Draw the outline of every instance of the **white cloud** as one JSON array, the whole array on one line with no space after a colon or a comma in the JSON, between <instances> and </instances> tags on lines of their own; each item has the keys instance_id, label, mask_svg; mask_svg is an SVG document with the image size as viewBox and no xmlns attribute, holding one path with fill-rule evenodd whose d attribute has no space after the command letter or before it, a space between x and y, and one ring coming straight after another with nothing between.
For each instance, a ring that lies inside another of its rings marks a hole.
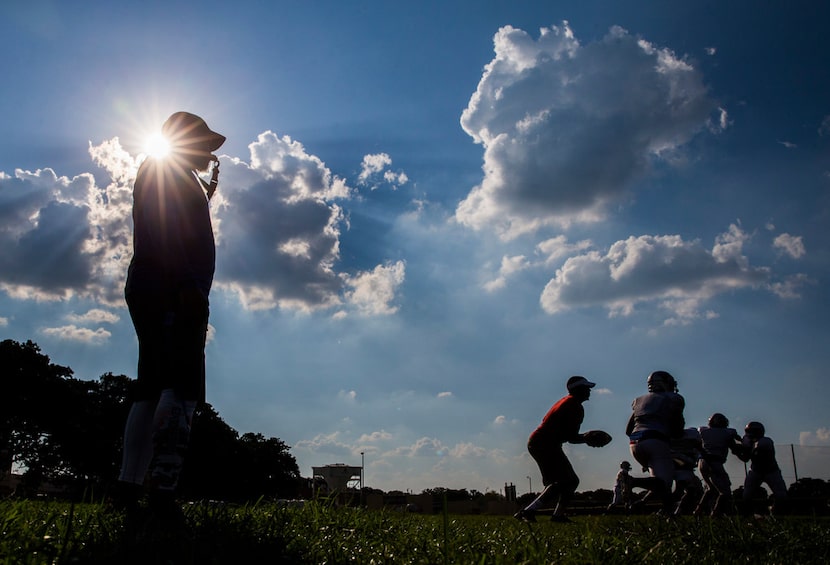
<instances>
[{"instance_id":1,"label":"white cloud","mask_svg":"<svg viewBox=\"0 0 830 565\"><path fill-rule=\"evenodd\" d=\"M537 252L543 256L545 264L551 264L566 256L583 251L592 247L593 243L589 240L583 240L573 244L569 244L565 236L562 235L543 241L536 246Z\"/></svg>"},{"instance_id":2,"label":"white cloud","mask_svg":"<svg viewBox=\"0 0 830 565\"><path fill-rule=\"evenodd\" d=\"M341 179L331 174L319 158L305 153L303 145L286 136L281 138L271 132L264 132L251 146L251 165L237 161L223 165L215 207L217 242L217 285L238 294L242 304L251 309L267 309L276 307L309 311L339 305L342 286L334 265L339 257L340 224L343 218L341 207L329 201L349 197L350 190Z\"/></svg>"},{"instance_id":3,"label":"white cloud","mask_svg":"<svg viewBox=\"0 0 830 565\"><path fill-rule=\"evenodd\" d=\"M536 245L535 254L542 257L540 261L529 260L525 255L509 256L503 256L498 274L495 278L484 283L483 288L490 293L506 287L509 279L523 271L544 267L548 267L568 255L580 252L592 247L592 242L588 240L583 240L576 243L570 244L565 236L561 235L546 240Z\"/></svg>"},{"instance_id":4,"label":"white cloud","mask_svg":"<svg viewBox=\"0 0 830 565\"><path fill-rule=\"evenodd\" d=\"M402 171L398 172L389 171L385 171L383 175L384 180L395 188L396 188L405 184L409 181L408 175Z\"/></svg>"},{"instance_id":5,"label":"white cloud","mask_svg":"<svg viewBox=\"0 0 830 565\"><path fill-rule=\"evenodd\" d=\"M280 137L270 130L259 134L256 142L250 143L251 161L250 165L253 170L258 171L265 180L274 181L267 184L272 194L282 200L292 203L306 200L348 198L351 192L344 180L332 174L319 157L307 153L303 145L289 136Z\"/></svg>"},{"instance_id":6,"label":"white cloud","mask_svg":"<svg viewBox=\"0 0 830 565\"><path fill-rule=\"evenodd\" d=\"M384 455L389 456L422 457L435 456L441 457L447 455L449 451L445 445L438 439L426 437L422 437L409 446L401 446Z\"/></svg>"},{"instance_id":7,"label":"white cloud","mask_svg":"<svg viewBox=\"0 0 830 565\"><path fill-rule=\"evenodd\" d=\"M437 394L437 398L449 398L453 396L453 393L449 391L442 391L444 392L440 392Z\"/></svg>"},{"instance_id":8,"label":"white cloud","mask_svg":"<svg viewBox=\"0 0 830 565\"><path fill-rule=\"evenodd\" d=\"M358 440L359 443L373 442L371 443L390 440L394 437L390 433L383 430L376 431L369 434L362 434Z\"/></svg>"},{"instance_id":9,"label":"white cloud","mask_svg":"<svg viewBox=\"0 0 830 565\"><path fill-rule=\"evenodd\" d=\"M116 314L102 309L90 309L87 313L80 315L72 313L66 316L66 319L71 322L83 324L88 323L106 323L113 324L119 321L120 317Z\"/></svg>"},{"instance_id":10,"label":"white cloud","mask_svg":"<svg viewBox=\"0 0 830 565\"><path fill-rule=\"evenodd\" d=\"M8 326L9 321L7 317L0 317L0 327L4 327Z\"/></svg>"},{"instance_id":11,"label":"white cloud","mask_svg":"<svg viewBox=\"0 0 830 565\"><path fill-rule=\"evenodd\" d=\"M381 179L395 189L405 184L409 181L408 175L402 171L393 171L386 168L392 166L392 159L388 154L383 153L364 155L361 167L361 171L358 177L358 182L362 185L370 185L371 190L378 189L378 184L371 182L375 179Z\"/></svg>"},{"instance_id":12,"label":"white cloud","mask_svg":"<svg viewBox=\"0 0 830 565\"><path fill-rule=\"evenodd\" d=\"M802 431L799 435L799 445L803 446L808 445L830 445L830 428L822 427L814 431Z\"/></svg>"},{"instance_id":13,"label":"white cloud","mask_svg":"<svg viewBox=\"0 0 830 565\"><path fill-rule=\"evenodd\" d=\"M824 117L818 131L819 131L819 135L824 136L822 135L830 134L830 115Z\"/></svg>"},{"instance_id":14,"label":"white cloud","mask_svg":"<svg viewBox=\"0 0 830 565\"><path fill-rule=\"evenodd\" d=\"M369 177L382 171L386 167L392 164L392 159L387 153L380 153L378 154L368 154L363 157L361 167L361 171L358 178L360 182L366 182L369 178Z\"/></svg>"},{"instance_id":15,"label":"white cloud","mask_svg":"<svg viewBox=\"0 0 830 565\"><path fill-rule=\"evenodd\" d=\"M712 250L712 257L719 263L725 263L733 261L744 267L749 263L743 255L743 246L751 237L744 232L738 224L731 224L727 232L718 235L715 240L715 244Z\"/></svg>"},{"instance_id":16,"label":"white cloud","mask_svg":"<svg viewBox=\"0 0 830 565\"><path fill-rule=\"evenodd\" d=\"M795 149L799 146L798 145L792 142L786 141L778 141L778 143L788 149Z\"/></svg>"},{"instance_id":17,"label":"white cloud","mask_svg":"<svg viewBox=\"0 0 830 565\"><path fill-rule=\"evenodd\" d=\"M469 442L463 442L455 445L450 451L450 455L455 458L481 458L489 456L492 451Z\"/></svg>"},{"instance_id":18,"label":"white cloud","mask_svg":"<svg viewBox=\"0 0 830 565\"><path fill-rule=\"evenodd\" d=\"M401 260L393 264L376 266L371 272L361 272L354 276L342 274L346 289L344 295L346 303L355 308L360 315L388 315L397 312L398 307L391 304L396 296L397 290L403 282L405 277L405 263Z\"/></svg>"},{"instance_id":19,"label":"white cloud","mask_svg":"<svg viewBox=\"0 0 830 565\"><path fill-rule=\"evenodd\" d=\"M725 108L719 107L717 111L718 118L715 123L709 121L709 130L714 133L718 133L730 127L732 123L729 119L728 113Z\"/></svg>"},{"instance_id":20,"label":"white cloud","mask_svg":"<svg viewBox=\"0 0 830 565\"><path fill-rule=\"evenodd\" d=\"M567 24L542 29L536 42L526 32L506 25L494 37L495 53L461 117L462 126L475 142L484 145L484 180L469 193L456 210L457 221L475 229L493 228L505 239L548 225L568 225L575 222L595 222L604 217L609 205L620 200L632 183L646 174L653 159L668 158L711 122L712 114L718 112L717 122L725 125L725 114L709 96L700 71L670 51L636 39L620 28L613 28L602 41L582 46Z\"/></svg>"},{"instance_id":21,"label":"white cloud","mask_svg":"<svg viewBox=\"0 0 830 565\"><path fill-rule=\"evenodd\" d=\"M340 457L347 457L355 454L353 446L340 440L340 432L334 432L329 434L319 434L310 440L301 440L295 443L293 448L314 453L320 453Z\"/></svg>"},{"instance_id":22,"label":"white cloud","mask_svg":"<svg viewBox=\"0 0 830 565\"><path fill-rule=\"evenodd\" d=\"M505 424L507 420L505 416L503 415L499 415L494 419L493 423L496 425L501 425Z\"/></svg>"},{"instance_id":23,"label":"white cloud","mask_svg":"<svg viewBox=\"0 0 830 565\"><path fill-rule=\"evenodd\" d=\"M123 265L123 249L120 245L122 229L128 229L128 215L121 209L117 195L98 188L91 174L82 174L71 179L58 176L49 168L33 172L16 170L14 178L4 176L0 181L0 286L12 297L39 300L56 300L75 296L94 297L106 303L117 303L122 300L117 277L113 278L114 264Z\"/></svg>"},{"instance_id":24,"label":"white cloud","mask_svg":"<svg viewBox=\"0 0 830 565\"><path fill-rule=\"evenodd\" d=\"M491 292L504 288L506 286L507 280L510 276L523 270L530 266L530 264L524 255L512 256L514 257L503 256L498 276L494 279L485 283L483 286L486 291Z\"/></svg>"},{"instance_id":25,"label":"white cloud","mask_svg":"<svg viewBox=\"0 0 830 565\"><path fill-rule=\"evenodd\" d=\"M597 388L593 389L593 393L599 395L611 395L613 394L612 390L608 388L600 387L601 388Z\"/></svg>"},{"instance_id":26,"label":"white cloud","mask_svg":"<svg viewBox=\"0 0 830 565\"><path fill-rule=\"evenodd\" d=\"M420 458L421 457L434 457L441 458L448 457L461 460L466 459L478 459L486 457L503 458L501 450L495 449L488 449L469 442L460 442L451 448L447 446L439 439L426 437L422 437L410 445L397 448L382 455L387 458L400 456Z\"/></svg>"},{"instance_id":27,"label":"white cloud","mask_svg":"<svg viewBox=\"0 0 830 565\"><path fill-rule=\"evenodd\" d=\"M781 281L774 282L769 285L770 290L780 298L785 299L796 299L801 297L799 292L800 288L806 284L813 284L815 281L805 274L799 273L785 278Z\"/></svg>"},{"instance_id":28,"label":"white cloud","mask_svg":"<svg viewBox=\"0 0 830 565\"><path fill-rule=\"evenodd\" d=\"M93 330L86 328L81 328L74 325L49 328L43 328L39 331L44 335L66 341L71 341L87 343L93 345L100 345L108 341L112 334L107 330L100 328Z\"/></svg>"},{"instance_id":29,"label":"white cloud","mask_svg":"<svg viewBox=\"0 0 830 565\"><path fill-rule=\"evenodd\" d=\"M354 274L338 272L335 267L339 259L341 226L345 220L343 209L332 201L336 199L348 199L353 193L343 180L333 175L320 159L306 153L303 145L287 136L279 137L271 132L264 132L251 146L251 165L233 159L229 166L223 166L225 190L220 179L222 199L216 207L217 227L217 254L223 259L218 262L217 285L236 293L245 307L251 309L269 309L277 307L307 311L331 308L352 308L361 315L389 315L398 311L393 302L405 273L404 262L380 265L371 270ZM382 166L385 159L368 160L369 168Z\"/></svg>"},{"instance_id":30,"label":"white cloud","mask_svg":"<svg viewBox=\"0 0 830 565\"><path fill-rule=\"evenodd\" d=\"M734 224L728 232L717 237L716 243L710 252L697 241L685 241L678 235L631 237L613 244L605 255L595 250L569 258L547 284L540 299L543 309L551 315L575 307L598 306L608 309L610 315L630 315L638 303L654 303L670 312L675 323L708 316L699 312L700 305L708 299L727 290L755 287L765 282L769 276L768 269L752 267L741 253L741 246L747 236Z\"/></svg>"},{"instance_id":31,"label":"white cloud","mask_svg":"<svg viewBox=\"0 0 830 565\"><path fill-rule=\"evenodd\" d=\"M344 400L350 402L354 402L357 397L356 391L352 390L347 391L343 390L340 390L337 395L338 399Z\"/></svg>"},{"instance_id":32,"label":"white cloud","mask_svg":"<svg viewBox=\"0 0 830 565\"><path fill-rule=\"evenodd\" d=\"M796 259L800 258L806 254L805 247L801 236L793 236L787 233L782 233L775 238L773 242L773 246L789 256Z\"/></svg>"}]
</instances>

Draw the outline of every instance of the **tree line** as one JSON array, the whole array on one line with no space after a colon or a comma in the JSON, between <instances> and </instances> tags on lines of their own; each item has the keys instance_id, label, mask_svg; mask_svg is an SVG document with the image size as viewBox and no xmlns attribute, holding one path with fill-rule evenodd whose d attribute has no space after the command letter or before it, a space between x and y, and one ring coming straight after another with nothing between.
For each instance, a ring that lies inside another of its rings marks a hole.
<instances>
[{"instance_id":1,"label":"tree line","mask_svg":"<svg viewBox=\"0 0 830 565\"><path fill-rule=\"evenodd\" d=\"M71 368L54 364L35 342L4 340L0 344L0 481L15 467L23 470L17 494L28 496L38 493L47 485L70 497L94 496L107 490L117 477L121 462L124 423L131 404L131 392L135 381L124 375L104 374L96 381L76 379ZM180 484L182 497L189 499L213 499L242 502L264 498L292 498L296 496L302 481L296 461L282 440L257 433L241 434L225 423L210 404L203 404L196 410L192 427L191 442Z\"/></svg>"}]
</instances>

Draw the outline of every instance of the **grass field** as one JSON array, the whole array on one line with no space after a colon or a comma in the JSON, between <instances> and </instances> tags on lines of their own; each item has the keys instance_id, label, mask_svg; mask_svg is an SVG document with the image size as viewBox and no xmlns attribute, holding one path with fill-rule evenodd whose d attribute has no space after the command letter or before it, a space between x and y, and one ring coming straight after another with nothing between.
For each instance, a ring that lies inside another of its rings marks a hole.
<instances>
[{"instance_id":1,"label":"grass field","mask_svg":"<svg viewBox=\"0 0 830 565\"><path fill-rule=\"evenodd\" d=\"M0 563L139 563L248 564L257 563L396 564L631 563L830 563L830 517L789 516L772 519L741 518L699 519L684 517L669 521L653 516L577 516L571 524L552 523L541 518L536 524L526 524L505 516L424 515L334 507L312 502L301 508L287 508L265 503L243 507L211 504L195 504L184 507L190 529L188 539L147 538L132 547L125 542L123 516L96 504L75 505L34 501L1 501L0 506Z\"/></svg>"}]
</instances>

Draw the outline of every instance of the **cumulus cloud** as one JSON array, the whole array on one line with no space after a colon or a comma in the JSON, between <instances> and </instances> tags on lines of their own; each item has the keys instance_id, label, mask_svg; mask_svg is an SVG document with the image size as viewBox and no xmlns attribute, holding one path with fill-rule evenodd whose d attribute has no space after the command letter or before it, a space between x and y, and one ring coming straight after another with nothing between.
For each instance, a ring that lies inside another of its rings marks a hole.
<instances>
[{"instance_id":1,"label":"cumulus cloud","mask_svg":"<svg viewBox=\"0 0 830 565\"><path fill-rule=\"evenodd\" d=\"M362 185L368 185L373 190L379 188L379 179L381 179L395 189L407 183L409 179L405 172L399 170L395 171L388 168L392 165L392 159L388 154L383 153L365 155L362 160L361 169L358 178L358 182Z\"/></svg>"},{"instance_id":2,"label":"cumulus cloud","mask_svg":"<svg viewBox=\"0 0 830 565\"><path fill-rule=\"evenodd\" d=\"M113 300L117 293L111 291L106 269L117 252L110 244L111 235L100 230L95 220L107 216L112 207L104 200L104 194L96 185L92 175L84 174L72 178L58 177L52 169L43 169L33 172L16 170L13 178L4 176L0 181L0 280L0 286L11 296L39 300L53 300L74 296L98 296L106 300Z\"/></svg>"},{"instance_id":3,"label":"cumulus cloud","mask_svg":"<svg viewBox=\"0 0 830 565\"><path fill-rule=\"evenodd\" d=\"M780 298L785 299L795 299L800 298L800 289L807 284L813 284L816 282L807 275L802 273L798 273L784 278L783 280L774 282L769 285L770 290Z\"/></svg>"},{"instance_id":4,"label":"cumulus cloud","mask_svg":"<svg viewBox=\"0 0 830 565\"><path fill-rule=\"evenodd\" d=\"M525 31L508 26L501 28L494 37L495 58L486 66L482 77L461 118L462 129L484 148L483 179L456 208L456 220L474 229L493 228L504 238L511 238L546 225L568 225L575 222L591 222L603 219L609 205L620 200L633 182L647 173L653 159L673 159L680 148L705 127L716 130L726 123L726 114L708 95L701 72L684 59L615 27L599 42L582 46L566 22L561 26L544 27L538 40L533 40Z\"/></svg>"},{"instance_id":5,"label":"cumulus cloud","mask_svg":"<svg viewBox=\"0 0 830 565\"><path fill-rule=\"evenodd\" d=\"M485 448L469 442L463 442L455 445L450 451L450 456L457 458L481 458L489 456L493 450L489 450Z\"/></svg>"},{"instance_id":6,"label":"cumulus cloud","mask_svg":"<svg viewBox=\"0 0 830 565\"><path fill-rule=\"evenodd\" d=\"M830 445L830 428L821 427L814 431L802 431L799 435L799 445L805 446L806 445Z\"/></svg>"},{"instance_id":7,"label":"cumulus cloud","mask_svg":"<svg viewBox=\"0 0 830 565\"><path fill-rule=\"evenodd\" d=\"M440 392L437 394L437 398L448 398L453 396L453 393L449 391L442 391L444 392Z\"/></svg>"},{"instance_id":8,"label":"cumulus cloud","mask_svg":"<svg viewBox=\"0 0 830 565\"><path fill-rule=\"evenodd\" d=\"M301 142L267 131L250 144L250 163L234 157L224 157L219 190L211 205L217 242L216 286L236 294L245 308L253 309L283 308L307 311L329 308L352 309L362 315L387 315L395 313L394 297L405 275L404 263L382 264L365 272L339 272L340 232L346 217L338 201L347 201L354 193L344 180L333 174L318 157L307 153ZM123 306L123 285L132 250L132 187L139 161L122 148L117 137L89 147L91 160L108 173L112 181L105 187L99 187L89 173L70 178L57 176L53 170L15 171L15 176L0 174L0 288L15 299L53 300L81 296L109 306ZM90 324L103 310L70 321Z\"/></svg>"},{"instance_id":9,"label":"cumulus cloud","mask_svg":"<svg viewBox=\"0 0 830 565\"><path fill-rule=\"evenodd\" d=\"M591 248L593 244L590 240L583 240L572 244L568 242L565 236L561 235L556 237L543 241L536 246L537 253L543 256L544 263L549 265L559 260L563 257L578 253Z\"/></svg>"},{"instance_id":10,"label":"cumulus cloud","mask_svg":"<svg viewBox=\"0 0 830 565\"><path fill-rule=\"evenodd\" d=\"M503 415L499 415L494 419L493 424L497 425L501 425L505 424L507 420L505 416Z\"/></svg>"},{"instance_id":11,"label":"cumulus cloud","mask_svg":"<svg viewBox=\"0 0 830 565\"><path fill-rule=\"evenodd\" d=\"M72 313L66 316L67 320L74 323L106 323L113 324L119 321L120 317L116 314L102 309L92 309L84 314L80 315Z\"/></svg>"},{"instance_id":12,"label":"cumulus cloud","mask_svg":"<svg viewBox=\"0 0 830 565\"><path fill-rule=\"evenodd\" d=\"M670 312L672 323L684 323L702 317L711 317L709 312L700 312L702 303L720 293L735 289L760 286L768 280L769 272L767 268L750 266L746 257L742 255L742 245L748 237L737 225L731 225L729 231L718 236L712 249L708 250L698 241L686 241L676 235L631 237L613 244L606 253L591 251L569 258L546 285L540 299L543 309L551 315L575 307L598 306L608 309L610 315L630 315L637 304L654 303Z\"/></svg>"},{"instance_id":13,"label":"cumulus cloud","mask_svg":"<svg viewBox=\"0 0 830 565\"><path fill-rule=\"evenodd\" d=\"M486 457L494 458L499 461L503 460L503 453L497 449L488 449L469 442L461 442L450 448L439 439L427 437L422 437L410 445L399 447L383 454L383 458L398 457L418 458L425 457L431 457L460 459L478 459Z\"/></svg>"},{"instance_id":14,"label":"cumulus cloud","mask_svg":"<svg viewBox=\"0 0 830 565\"><path fill-rule=\"evenodd\" d=\"M407 446L400 446L385 455L390 456L421 457L435 456L442 457L449 453L448 449L439 439L426 437L421 437L412 444Z\"/></svg>"},{"instance_id":15,"label":"cumulus cloud","mask_svg":"<svg viewBox=\"0 0 830 565\"><path fill-rule=\"evenodd\" d=\"M358 440L359 443L373 442L371 443L377 442L391 440L393 436L388 432L384 430L376 431L369 434L362 434Z\"/></svg>"},{"instance_id":16,"label":"cumulus cloud","mask_svg":"<svg viewBox=\"0 0 830 565\"><path fill-rule=\"evenodd\" d=\"M356 391L352 390L347 391L343 390L340 390L337 395L338 399L344 400L350 402L356 401L357 396Z\"/></svg>"},{"instance_id":17,"label":"cumulus cloud","mask_svg":"<svg viewBox=\"0 0 830 565\"><path fill-rule=\"evenodd\" d=\"M223 175L230 171L221 203L217 206L218 244L217 284L238 294L243 304L249 309L288 308L308 311L329 308L352 308L362 315L390 315L398 310L392 303L405 274L404 264L380 265L371 270L352 274L338 272L336 266L340 251L340 232L345 213L335 201L348 199L353 193L342 179L333 174L320 159L306 152L303 145L287 136L280 137L272 132L264 132L251 146L251 165L235 160L228 167L223 166Z\"/></svg>"},{"instance_id":18,"label":"cumulus cloud","mask_svg":"<svg viewBox=\"0 0 830 565\"><path fill-rule=\"evenodd\" d=\"M8 326L8 318L6 317L0 317L0 327L4 327Z\"/></svg>"},{"instance_id":19,"label":"cumulus cloud","mask_svg":"<svg viewBox=\"0 0 830 565\"><path fill-rule=\"evenodd\" d=\"M806 252L804 244L801 236L793 236L787 233L782 233L775 238L773 242L774 247L792 258L798 259L805 255Z\"/></svg>"},{"instance_id":20,"label":"cumulus cloud","mask_svg":"<svg viewBox=\"0 0 830 565\"><path fill-rule=\"evenodd\" d=\"M397 313L398 307L393 304L398 289L405 279L405 262L400 260L392 264L376 266L372 271L361 272L354 276L346 274L341 275L345 285L344 295L346 303L354 308L360 315L387 315Z\"/></svg>"},{"instance_id":21,"label":"cumulus cloud","mask_svg":"<svg viewBox=\"0 0 830 565\"><path fill-rule=\"evenodd\" d=\"M503 256L498 275L495 279L487 282L483 285L485 290L492 292L504 288L507 283L507 279L512 275L525 269L530 265L525 256L521 255L513 257Z\"/></svg>"},{"instance_id":22,"label":"cumulus cloud","mask_svg":"<svg viewBox=\"0 0 830 565\"><path fill-rule=\"evenodd\" d=\"M39 331L44 335L62 340L87 343L93 345L100 345L106 343L112 335L110 331L100 328L94 330L73 325L61 326L63 327L44 328Z\"/></svg>"},{"instance_id":23,"label":"cumulus cloud","mask_svg":"<svg viewBox=\"0 0 830 565\"><path fill-rule=\"evenodd\" d=\"M340 439L340 432L334 432L330 434L319 434L310 440L299 440L294 446L295 449L303 450L316 453L326 453L335 456L346 457L354 454L354 447Z\"/></svg>"},{"instance_id":24,"label":"cumulus cloud","mask_svg":"<svg viewBox=\"0 0 830 565\"><path fill-rule=\"evenodd\" d=\"M495 278L484 283L483 288L490 293L506 287L509 279L521 272L533 269L548 267L569 255L581 252L592 247L592 243L589 239L570 244L565 236L561 235L546 240L536 245L535 252L535 260L522 255L512 256L503 256L498 273Z\"/></svg>"},{"instance_id":25,"label":"cumulus cloud","mask_svg":"<svg viewBox=\"0 0 830 565\"><path fill-rule=\"evenodd\" d=\"M361 165L361 171L358 178L362 182L366 182L370 176L377 174L392 163L391 157L385 153L380 153L378 154L369 154L364 156Z\"/></svg>"}]
</instances>

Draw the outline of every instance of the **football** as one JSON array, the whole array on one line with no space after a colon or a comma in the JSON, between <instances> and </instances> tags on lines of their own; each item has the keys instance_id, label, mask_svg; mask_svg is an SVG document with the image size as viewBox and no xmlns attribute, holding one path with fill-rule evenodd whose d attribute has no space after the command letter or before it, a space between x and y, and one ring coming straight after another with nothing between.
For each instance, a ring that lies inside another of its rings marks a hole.
<instances>
[{"instance_id":1,"label":"football","mask_svg":"<svg viewBox=\"0 0 830 565\"><path fill-rule=\"evenodd\" d=\"M607 432L600 430L592 430L584 433L585 443L592 447L603 447L612 441L612 437Z\"/></svg>"}]
</instances>

